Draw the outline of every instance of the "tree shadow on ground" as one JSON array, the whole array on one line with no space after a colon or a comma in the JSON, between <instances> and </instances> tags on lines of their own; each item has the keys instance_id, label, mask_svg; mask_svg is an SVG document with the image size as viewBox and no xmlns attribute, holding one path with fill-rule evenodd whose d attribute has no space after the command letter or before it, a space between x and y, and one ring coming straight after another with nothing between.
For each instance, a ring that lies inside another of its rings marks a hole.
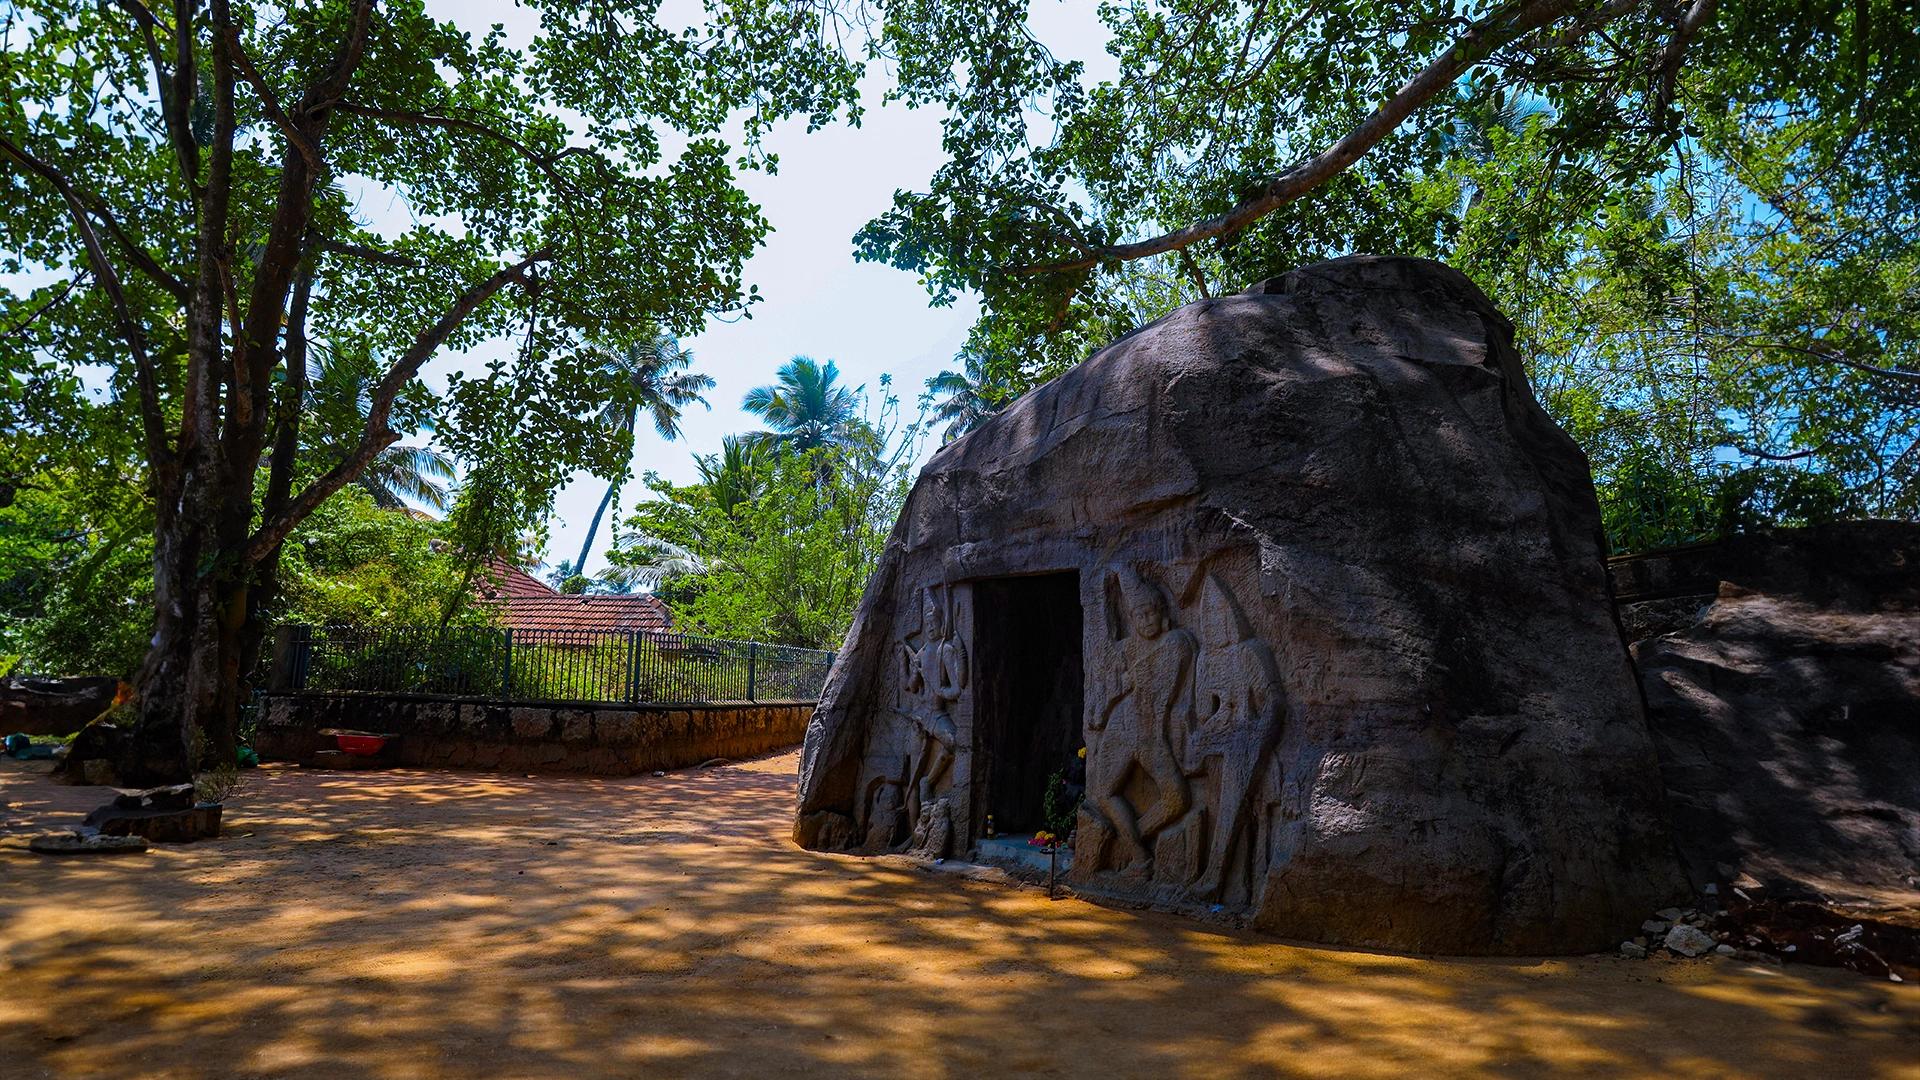
<instances>
[{"instance_id":1,"label":"tree shadow on ground","mask_svg":"<svg viewBox=\"0 0 1920 1080\"><path fill-rule=\"evenodd\" d=\"M720 769L616 780L401 771L363 774L267 769L228 807L229 838L121 859L46 859L17 848L23 835L77 819L104 791L61 787L20 766L0 770L0 987L0 1059L7 1075L378 1077L787 1075L1354 1076L1427 1074L1914 1075L1920 1058L1920 992L1840 971L1605 959L1438 960L1296 946L1151 913L1120 911L920 869L900 860L823 855L790 845L794 761L790 755Z\"/></svg>"}]
</instances>

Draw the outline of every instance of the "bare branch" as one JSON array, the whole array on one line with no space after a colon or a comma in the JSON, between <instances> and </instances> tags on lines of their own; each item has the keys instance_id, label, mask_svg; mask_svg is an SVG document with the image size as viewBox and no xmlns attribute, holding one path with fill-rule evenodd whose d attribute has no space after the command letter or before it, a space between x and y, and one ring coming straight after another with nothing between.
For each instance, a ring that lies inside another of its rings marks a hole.
<instances>
[{"instance_id":1,"label":"bare branch","mask_svg":"<svg viewBox=\"0 0 1920 1080\"><path fill-rule=\"evenodd\" d=\"M1587 7L1576 0L1531 0L1475 24L1354 129L1318 155L1263 183L1256 194L1222 214L1165 234L1136 242L1100 247L1095 255L1040 265L1009 268L1009 272L1026 275L1090 270L1107 261L1129 261L1184 248L1201 241L1234 234L1342 173L1418 109L1451 86L1454 80L1498 49L1570 14L1582 13ZM1608 8L1615 18L1638 5L1640 0L1628 0Z\"/></svg>"},{"instance_id":2,"label":"bare branch","mask_svg":"<svg viewBox=\"0 0 1920 1080\"><path fill-rule=\"evenodd\" d=\"M277 515L262 524L249 540L245 556L250 565L259 562L277 548L289 533L325 499L360 476L377 455L401 437L388 426L391 409L400 392L473 311L511 283L525 281L526 270L553 257L550 249L540 248L513 265L506 266L460 295L436 323L421 331L372 390L369 411L359 442L348 456L308 486Z\"/></svg>"}]
</instances>

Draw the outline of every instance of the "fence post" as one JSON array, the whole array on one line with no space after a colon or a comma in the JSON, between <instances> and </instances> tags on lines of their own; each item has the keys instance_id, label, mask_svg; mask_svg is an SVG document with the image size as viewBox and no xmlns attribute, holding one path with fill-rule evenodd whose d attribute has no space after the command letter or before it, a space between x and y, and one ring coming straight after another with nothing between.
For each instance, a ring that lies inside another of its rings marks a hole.
<instances>
[{"instance_id":1,"label":"fence post","mask_svg":"<svg viewBox=\"0 0 1920 1080\"><path fill-rule=\"evenodd\" d=\"M756 676L757 642L749 642L747 677L747 701L756 701Z\"/></svg>"},{"instance_id":2,"label":"fence post","mask_svg":"<svg viewBox=\"0 0 1920 1080\"><path fill-rule=\"evenodd\" d=\"M626 633L628 645L625 668L625 682L622 700L631 703L637 701L638 632L630 630Z\"/></svg>"},{"instance_id":3,"label":"fence post","mask_svg":"<svg viewBox=\"0 0 1920 1080\"><path fill-rule=\"evenodd\" d=\"M513 630L509 628L504 631L505 649L505 657L502 676L502 690L503 696L510 695L512 691L513 677Z\"/></svg>"}]
</instances>

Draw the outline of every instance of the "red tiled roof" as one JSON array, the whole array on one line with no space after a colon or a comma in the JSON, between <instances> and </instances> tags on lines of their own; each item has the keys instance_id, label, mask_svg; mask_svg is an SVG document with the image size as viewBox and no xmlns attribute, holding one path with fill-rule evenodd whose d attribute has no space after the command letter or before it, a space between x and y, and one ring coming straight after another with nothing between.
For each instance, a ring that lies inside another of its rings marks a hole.
<instances>
[{"instance_id":1,"label":"red tiled roof","mask_svg":"<svg viewBox=\"0 0 1920 1080\"><path fill-rule=\"evenodd\" d=\"M498 561L490 567L492 581L483 577L475 587L478 602L499 607L502 625L515 630L568 631L636 631L661 632L670 629L670 616L663 602L650 595L563 595L519 568Z\"/></svg>"}]
</instances>

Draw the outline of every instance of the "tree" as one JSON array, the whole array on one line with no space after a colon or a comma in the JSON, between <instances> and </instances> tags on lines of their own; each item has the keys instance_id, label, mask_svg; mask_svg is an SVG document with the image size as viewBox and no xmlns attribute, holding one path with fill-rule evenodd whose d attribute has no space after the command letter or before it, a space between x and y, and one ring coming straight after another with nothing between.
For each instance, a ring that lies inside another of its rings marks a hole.
<instances>
[{"instance_id":1,"label":"tree","mask_svg":"<svg viewBox=\"0 0 1920 1080\"><path fill-rule=\"evenodd\" d=\"M896 399L887 396L871 417L856 403L857 428L840 443L808 450L777 449L753 460L751 492L731 482L724 456L701 459L703 483L679 486L649 475L648 485L657 497L638 506L610 559L649 588L661 588L681 624L718 636L830 649L839 645L911 485L911 461L921 442L922 422L901 423Z\"/></svg>"},{"instance_id":2,"label":"tree","mask_svg":"<svg viewBox=\"0 0 1920 1080\"><path fill-rule=\"evenodd\" d=\"M967 350L962 353L963 366L961 371L944 370L927 380L927 393L934 398L931 420L947 425L942 434L942 443L948 442L973 430L997 412L1011 397L994 381L986 357L977 351Z\"/></svg>"},{"instance_id":3,"label":"tree","mask_svg":"<svg viewBox=\"0 0 1920 1080\"><path fill-rule=\"evenodd\" d=\"M600 350L601 370L616 392L599 414L600 421L614 430L627 446L627 456L631 458L640 411L647 411L659 436L669 441L679 438L681 411L693 404L708 405L702 393L715 385L712 377L689 370L694 355L669 334L642 332L642 340L618 349ZM626 475L624 470L609 482L607 492L597 507L574 568L577 575L582 572L602 518Z\"/></svg>"},{"instance_id":4,"label":"tree","mask_svg":"<svg viewBox=\"0 0 1920 1080\"><path fill-rule=\"evenodd\" d=\"M779 117L801 112L816 126L850 102L858 68L822 39L832 29L785 3L711 3L690 31L658 21L655 4L539 0L536 40L517 48L497 29L476 39L426 16L419 0L336 0L274 8L184 0L158 13L137 0L20 0L12 5L0 58L1 270L32 273L54 284L0 298L0 325L27 328L0 341L10 371L48 361L64 372L101 369L133 420L153 524L155 637L136 678L139 750L153 773L184 774L189 743L230 761L240 673L257 647L274 568L291 532L401 438L395 425L410 394L427 403L449 452L518 453L505 474L543 480L567 467L617 472L618 447L582 419L599 388L582 343L614 333L607 311L683 334L754 299L739 271L767 224L734 182L734 168L770 165L758 139ZM303 453L300 432L308 342L383 360L360 434L342 460L322 466ZM430 360L512 330L528 339L519 366L498 361L478 380L457 372L445 397L433 401L416 377ZM383 231L354 216L357 190L388 192L406 205L408 222ZM500 411L478 402L472 387L494 388L536 366L511 404L516 425L481 426ZM738 130L738 152L719 136Z\"/></svg>"},{"instance_id":5,"label":"tree","mask_svg":"<svg viewBox=\"0 0 1920 1080\"><path fill-rule=\"evenodd\" d=\"M1438 257L1464 270L1513 318L1544 404L1591 454L1610 527L1646 542L1709 535L1756 513L1789 522L1817 512L1911 515L1920 510L1920 302L1920 188L1920 57L1911 5L1894 0L1663 0L1359 3L1294 0L1171 0L1103 6L1118 76L1095 86L1037 41L1020 14L989 4L892 7L885 47L906 101L944 106L947 161L920 192L904 192L857 237L860 253L921 274L938 302L972 288L985 302L966 348L1015 394L1180 303L1216 295L1318 259L1365 251ZM1632 506L1673 508L1663 524L1640 520ZM1679 487L1647 500L1649 482Z\"/></svg>"},{"instance_id":6,"label":"tree","mask_svg":"<svg viewBox=\"0 0 1920 1080\"><path fill-rule=\"evenodd\" d=\"M306 403L308 414L302 421L313 459L334 466L351 455L372 408L376 368L372 363L357 363L332 354L324 354L309 364ZM379 452L353 482L385 509L401 509L415 502L442 514L448 509L447 483L456 477L451 458L428 447L395 444ZM417 416L411 425L402 420L393 425L431 431L431 416Z\"/></svg>"},{"instance_id":7,"label":"tree","mask_svg":"<svg viewBox=\"0 0 1920 1080\"><path fill-rule=\"evenodd\" d=\"M776 384L755 387L744 396L742 409L763 419L773 431L755 437L802 452L846 444L859 420L859 391L839 384L837 366L831 359L823 365L806 356L795 356L778 370Z\"/></svg>"}]
</instances>

